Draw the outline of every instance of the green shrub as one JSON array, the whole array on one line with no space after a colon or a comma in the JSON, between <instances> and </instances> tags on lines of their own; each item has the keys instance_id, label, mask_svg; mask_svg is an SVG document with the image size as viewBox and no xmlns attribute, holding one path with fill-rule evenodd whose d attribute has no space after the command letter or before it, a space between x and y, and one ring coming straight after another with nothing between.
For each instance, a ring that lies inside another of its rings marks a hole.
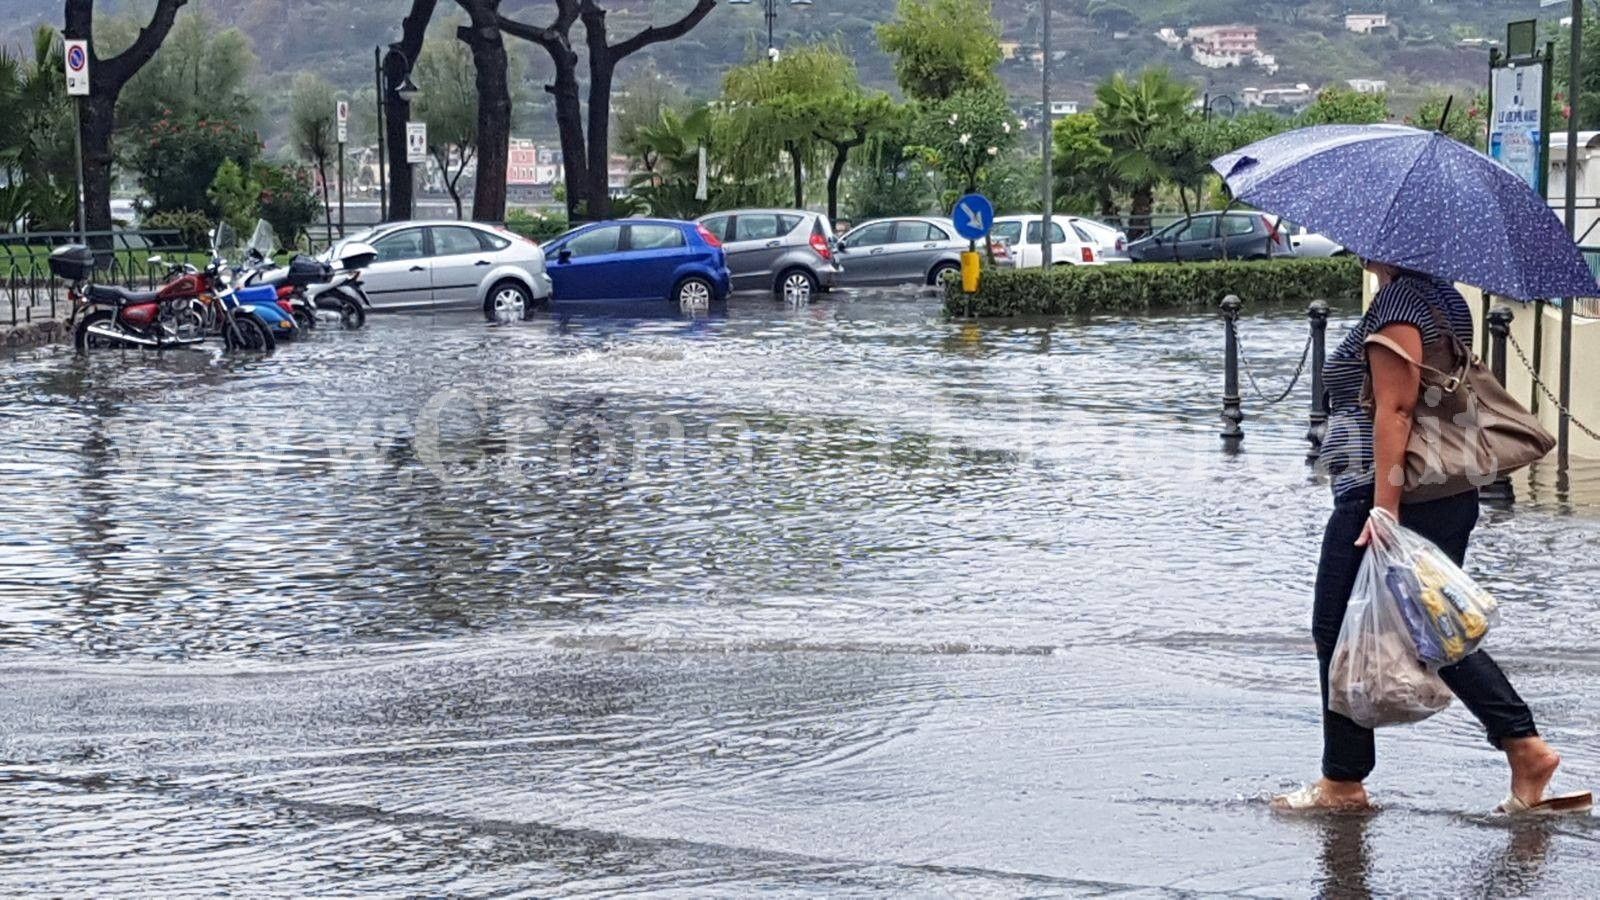
<instances>
[{"instance_id":1,"label":"green shrub","mask_svg":"<svg viewBox=\"0 0 1600 900\"><path fill-rule=\"evenodd\" d=\"M175 230L179 232L179 239L186 248L200 250L208 248L213 223L205 213L194 210L174 210L154 213L144 218L141 223L142 227L153 230Z\"/></svg>"},{"instance_id":2,"label":"green shrub","mask_svg":"<svg viewBox=\"0 0 1600 900\"><path fill-rule=\"evenodd\" d=\"M553 216L540 213L531 213L521 208L512 208L507 211L505 225L507 229L521 236L537 242L543 241L557 236L568 230L568 223L565 216Z\"/></svg>"},{"instance_id":3,"label":"green shrub","mask_svg":"<svg viewBox=\"0 0 1600 900\"><path fill-rule=\"evenodd\" d=\"M232 122L174 117L162 119L129 135L123 161L136 176L149 201L147 212L178 210L200 210L213 217L221 212L207 193L224 161L231 160L243 171L247 171L258 155L261 146L257 135Z\"/></svg>"},{"instance_id":4,"label":"green shrub","mask_svg":"<svg viewBox=\"0 0 1600 900\"><path fill-rule=\"evenodd\" d=\"M257 205L259 215L271 225L279 240L287 245L293 245L303 231L313 222L324 217L324 209L315 192L313 176L308 168L295 165L277 165L259 162L252 168L251 177L260 187Z\"/></svg>"},{"instance_id":5,"label":"green shrub","mask_svg":"<svg viewBox=\"0 0 1600 900\"><path fill-rule=\"evenodd\" d=\"M1329 259L1291 259L1177 264L1169 263L1140 263L1090 267L1062 266L1053 269L1001 270L984 273L978 293L966 296L957 284L946 288L945 311L951 316L1001 317L1215 307L1229 293L1248 303L1307 303L1314 299L1345 300L1359 297L1361 286L1359 263L1351 256Z\"/></svg>"}]
</instances>

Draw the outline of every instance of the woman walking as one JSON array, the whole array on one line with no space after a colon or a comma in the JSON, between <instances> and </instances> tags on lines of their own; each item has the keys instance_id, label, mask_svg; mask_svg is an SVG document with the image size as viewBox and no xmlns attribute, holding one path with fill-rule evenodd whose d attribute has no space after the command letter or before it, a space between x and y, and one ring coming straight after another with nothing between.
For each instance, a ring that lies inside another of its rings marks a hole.
<instances>
[{"instance_id":1,"label":"woman walking","mask_svg":"<svg viewBox=\"0 0 1600 900\"><path fill-rule=\"evenodd\" d=\"M1313 632L1319 663L1323 717L1322 779L1300 790L1273 799L1277 810L1364 810L1371 807L1363 782L1375 767L1374 733L1328 708L1330 664L1369 538L1368 517L1375 506L1390 512L1400 523L1426 537L1461 565L1480 510L1476 488L1429 502L1407 503L1403 496L1405 458L1421 379L1417 369L1390 349L1367 340L1378 334L1398 344L1412 360L1423 360L1425 348L1450 339L1447 328L1471 346L1472 315L1462 296L1445 280L1372 261L1365 268L1377 278L1380 289L1371 308L1330 357L1324 370L1331 414L1321 462L1331 479L1336 504L1325 531L1315 589ZM1498 810L1507 814L1587 809L1589 794L1546 800L1546 790L1562 759L1538 734L1531 712L1496 663L1481 650L1437 673L1485 728L1490 743L1505 754L1510 768L1510 794ZM1362 404L1363 386L1370 375L1372 390L1371 408Z\"/></svg>"}]
</instances>

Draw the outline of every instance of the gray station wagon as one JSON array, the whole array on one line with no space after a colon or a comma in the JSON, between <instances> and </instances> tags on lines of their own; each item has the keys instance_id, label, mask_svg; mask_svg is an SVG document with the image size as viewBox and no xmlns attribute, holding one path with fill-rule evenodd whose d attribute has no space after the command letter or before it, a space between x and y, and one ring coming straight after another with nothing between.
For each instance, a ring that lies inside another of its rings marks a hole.
<instances>
[{"instance_id":1,"label":"gray station wagon","mask_svg":"<svg viewBox=\"0 0 1600 900\"><path fill-rule=\"evenodd\" d=\"M777 298L793 303L807 303L817 291L825 291L839 285L841 270L834 253L831 225L825 215L802 210L751 209L720 212L696 220L721 241L735 290L771 290Z\"/></svg>"}]
</instances>

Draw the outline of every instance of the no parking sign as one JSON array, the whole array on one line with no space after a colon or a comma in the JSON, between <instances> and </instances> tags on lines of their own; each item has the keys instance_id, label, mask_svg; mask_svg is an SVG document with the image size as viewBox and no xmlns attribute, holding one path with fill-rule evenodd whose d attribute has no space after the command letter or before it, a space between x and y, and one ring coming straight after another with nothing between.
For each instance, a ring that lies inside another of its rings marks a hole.
<instances>
[{"instance_id":1,"label":"no parking sign","mask_svg":"<svg viewBox=\"0 0 1600 900\"><path fill-rule=\"evenodd\" d=\"M88 43L84 40L64 40L65 72L68 96L88 96L90 91Z\"/></svg>"}]
</instances>

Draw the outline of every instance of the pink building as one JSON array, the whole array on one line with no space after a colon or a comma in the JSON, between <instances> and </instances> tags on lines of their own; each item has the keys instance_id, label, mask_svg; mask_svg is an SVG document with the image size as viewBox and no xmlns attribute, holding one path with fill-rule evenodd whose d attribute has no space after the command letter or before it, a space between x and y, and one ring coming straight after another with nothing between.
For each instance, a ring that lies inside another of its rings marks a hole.
<instances>
[{"instance_id":1,"label":"pink building","mask_svg":"<svg viewBox=\"0 0 1600 900\"><path fill-rule=\"evenodd\" d=\"M1208 54L1246 57L1253 56L1258 50L1258 30L1256 26L1236 25L1210 26L1189 29L1188 36L1190 42Z\"/></svg>"}]
</instances>

